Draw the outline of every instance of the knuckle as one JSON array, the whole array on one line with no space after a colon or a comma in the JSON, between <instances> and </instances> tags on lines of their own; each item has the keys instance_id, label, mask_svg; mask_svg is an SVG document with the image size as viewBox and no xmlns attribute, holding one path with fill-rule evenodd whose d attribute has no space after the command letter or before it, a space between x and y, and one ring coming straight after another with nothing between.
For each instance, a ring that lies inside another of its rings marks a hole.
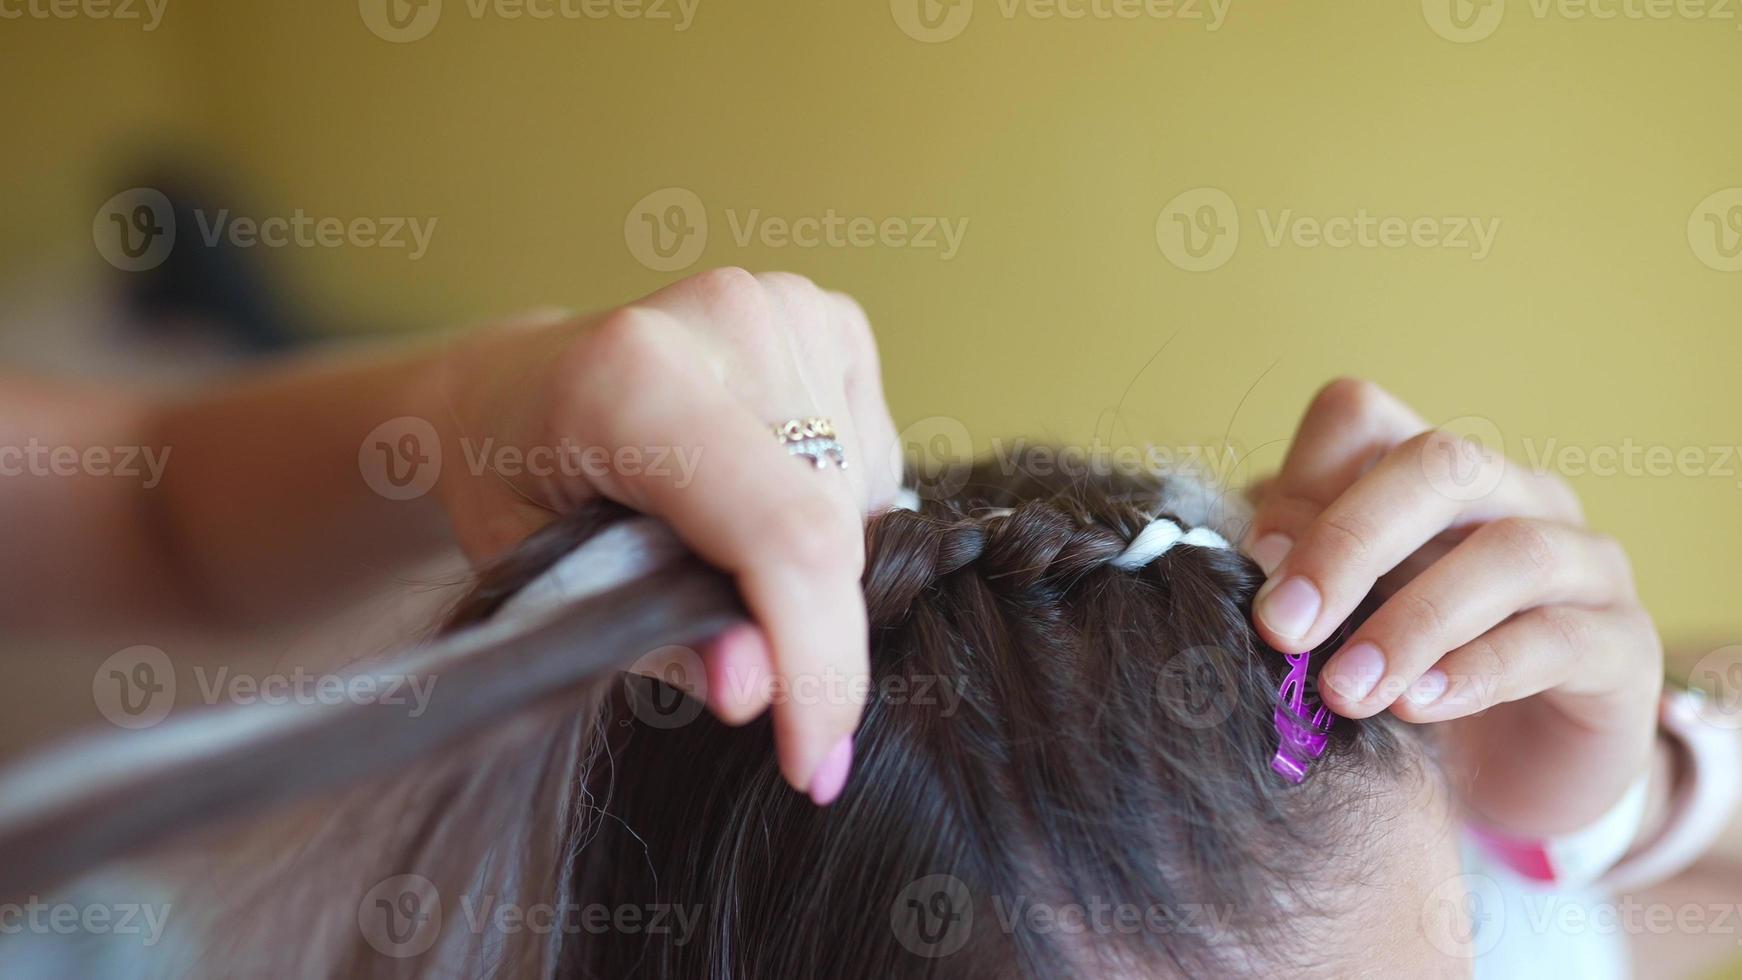
<instances>
[{"instance_id":1,"label":"knuckle","mask_svg":"<svg viewBox=\"0 0 1742 980\"><path fill-rule=\"evenodd\" d=\"M1543 608L1540 612L1542 623L1554 639L1557 648L1556 652L1564 656L1579 658L1596 646L1599 640L1590 617L1572 608L1556 606Z\"/></svg>"},{"instance_id":2,"label":"knuckle","mask_svg":"<svg viewBox=\"0 0 1742 980\"><path fill-rule=\"evenodd\" d=\"M779 555L782 563L806 575L858 575L863 568L864 554L863 535L856 518L851 517L849 510L820 493L798 497L774 509L764 521L764 538L770 555Z\"/></svg>"},{"instance_id":3,"label":"knuckle","mask_svg":"<svg viewBox=\"0 0 1742 980\"><path fill-rule=\"evenodd\" d=\"M725 311L766 311L767 299L763 285L757 276L743 268L735 266L726 266L703 271L691 277L690 284L708 307Z\"/></svg>"},{"instance_id":4,"label":"knuckle","mask_svg":"<svg viewBox=\"0 0 1742 980\"><path fill-rule=\"evenodd\" d=\"M820 297L822 291L813 280L801 274L779 270L760 273L755 277L763 287L771 291L780 293L784 297Z\"/></svg>"},{"instance_id":5,"label":"knuckle","mask_svg":"<svg viewBox=\"0 0 1742 980\"><path fill-rule=\"evenodd\" d=\"M1407 588L1391 598L1390 602L1397 607L1395 613L1402 627L1400 634L1419 640L1434 640L1445 637L1449 629L1450 622L1444 609L1434 597L1419 589Z\"/></svg>"},{"instance_id":6,"label":"knuckle","mask_svg":"<svg viewBox=\"0 0 1742 980\"><path fill-rule=\"evenodd\" d=\"M875 370L879 363L879 353L874 332L867 315L856 299L844 292L829 292L826 297L840 311L835 318L839 323L848 350L856 362Z\"/></svg>"},{"instance_id":7,"label":"knuckle","mask_svg":"<svg viewBox=\"0 0 1742 980\"><path fill-rule=\"evenodd\" d=\"M1316 529L1313 551L1321 555L1324 563L1330 567L1353 567L1364 568L1370 564L1377 530L1370 521L1357 515L1345 513L1327 513L1321 517Z\"/></svg>"},{"instance_id":8,"label":"knuckle","mask_svg":"<svg viewBox=\"0 0 1742 980\"><path fill-rule=\"evenodd\" d=\"M1346 376L1334 379L1319 389L1310 403L1309 414L1324 415L1331 418L1350 419L1362 418L1374 412L1387 398L1385 392L1376 384L1368 380Z\"/></svg>"},{"instance_id":9,"label":"knuckle","mask_svg":"<svg viewBox=\"0 0 1742 980\"><path fill-rule=\"evenodd\" d=\"M808 278L795 273L776 271L760 274L758 278L771 300L771 307L784 314L783 321L787 330L802 330L805 335L814 335L818 327L832 328L836 319L821 288Z\"/></svg>"},{"instance_id":10,"label":"knuckle","mask_svg":"<svg viewBox=\"0 0 1742 980\"><path fill-rule=\"evenodd\" d=\"M1636 595L1636 586L1631 559L1626 549L1618 539L1606 534L1597 534L1595 543L1598 553L1616 578L1623 586L1627 597L1632 600Z\"/></svg>"},{"instance_id":11,"label":"knuckle","mask_svg":"<svg viewBox=\"0 0 1742 980\"><path fill-rule=\"evenodd\" d=\"M618 408L625 394L656 392L669 383L680 362L669 323L657 312L627 306L609 314L563 355L553 375L560 386L558 401L585 413ZM606 403L596 404L600 399L609 399Z\"/></svg>"},{"instance_id":12,"label":"knuckle","mask_svg":"<svg viewBox=\"0 0 1742 980\"><path fill-rule=\"evenodd\" d=\"M1462 675L1474 677L1478 676L1496 678L1504 676L1508 671L1509 659L1502 649L1490 638L1484 634L1464 646L1458 658Z\"/></svg>"},{"instance_id":13,"label":"knuckle","mask_svg":"<svg viewBox=\"0 0 1742 980\"><path fill-rule=\"evenodd\" d=\"M1514 563L1536 572L1546 571L1556 563L1558 549L1542 523L1531 519L1510 517L1497 520L1486 527L1486 536L1506 552Z\"/></svg>"},{"instance_id":14,"label":"knuckle","mask_svg":"<svg viewBox=\"0 0 1742 980\"><path fill-rule=\"evenodd\" d=\"M577 348L583 364L613 376L624 370L639 370L647 365L662 363L668 356L666 332L658 317L648 311L634 307L624 307L610 313L600 320Z\"/></svg>"}]
</instances>

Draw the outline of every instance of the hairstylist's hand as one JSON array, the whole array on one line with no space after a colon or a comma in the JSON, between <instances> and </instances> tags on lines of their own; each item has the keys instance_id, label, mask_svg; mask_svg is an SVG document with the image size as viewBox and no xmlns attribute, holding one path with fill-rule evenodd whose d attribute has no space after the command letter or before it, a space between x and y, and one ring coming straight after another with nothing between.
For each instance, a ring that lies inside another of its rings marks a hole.
<instances>
[{"instance_id":1,"label":"hairstylist's hand","mask_svg":"<svg viewBox=\"0 0 1742 980\"><path fill-rule=\"evenodd\" d=\"M1332 656L1320 674L1321 697L1337 714L1358 719L1388 709L1408 722L1454 722L1448 734L1469 804L1488 822L1520 833L1553 834L1581 827L1613 805L1651 761L1663 655L1653 623L1638 601L1627 557L1614 540L1586 529L1577 499L1561 481L1490 456L1474 441L1433 429L1407 407L1371 383L1340 379L1323 389L1305 414L1279 475L1262 486L1246 548L1269 574L1255 601L1255 624L1268 643L1285 652L1301 652L1324 642L1376 585L1384 601Z\"/></svg>"},{"instance_id":2,"label":"hairstylist's hand","mask_svg":"<svg viewBox=\"0 0 1742 980\"><path fill-rule=\"evenodd\" d=\"M705 652L709 707L727 722L746 722L768 706L770 676L779 675L790 691L822 692L820 697L789 697L774 706L780 763L787 780L822 803L833 799L846 779L865 686L847 683L868 673L868 634L859 577L864 563L863 520L868 511L888 507L899 486L888 460L895 433L883 396L875 344L865 315L854 301L789 273L755 275L729 267L696 275L622 308L591 317L545 314L467 339L444 362L437 389L450 445L465 435L474 452L488 438L503 446L591 451L597 465L538 475L469 472L470 467L444 467L440 490L463 548L476 562L491 559L586 499L603 496L665 520L699 555L733 574L759 627L729 632ZM834 421L849 467L815 469L808 459L791 457L770 429L777 423L815 415Z\"/></svg>"}]
</instances>

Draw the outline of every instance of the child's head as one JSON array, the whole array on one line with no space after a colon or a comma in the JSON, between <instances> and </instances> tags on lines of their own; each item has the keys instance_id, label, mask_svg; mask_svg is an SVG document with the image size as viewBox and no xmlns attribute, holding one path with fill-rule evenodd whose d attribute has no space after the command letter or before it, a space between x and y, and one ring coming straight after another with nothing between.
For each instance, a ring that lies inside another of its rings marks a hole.
<instances>
[{"instance_id":1,"label":"child's head","mask_svg":"<svg viewBox=\"0 0 1742 980\"><path fill-rule=\"evenodd\" d=\"M1415 731L1388 718L1336 724L1325 753L1298 787L1270 769L1279 738L1273 716L1286 664L1250 628L1250 602L1262 575L1234 550L1181 543L1141 568L1120 568L1112 561L1157 514L1191 528L1206 519L1190 496L1155 479L1042 476L1020 460L978 466L958 493L873 519L865 583L872 631L871 701L856 740L857 766L841 800L819 810L780 779L767 722L732 730L693 710L662 716L648 697L620 695L609 705L584 789L597 813L581 834L569 885L581 906L669 908L668 930L615 929L569 937L560 958L572 976L901 978L906 977L1214 976L1440 972L1420 922L1431 889L1457 874L1445 790ZM844 697L844 678L795 678L783 697Z\"/></svg>"}]
</instances>

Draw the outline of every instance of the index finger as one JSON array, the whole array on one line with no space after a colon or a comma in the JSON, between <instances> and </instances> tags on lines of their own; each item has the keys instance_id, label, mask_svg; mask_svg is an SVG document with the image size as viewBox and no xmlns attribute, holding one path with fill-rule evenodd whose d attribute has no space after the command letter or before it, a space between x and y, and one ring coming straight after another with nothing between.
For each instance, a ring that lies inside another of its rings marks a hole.
<instances>
[{"instance_id":1,"label":"index finger","mask_svg":"<svg viewBox=\"0 0 1742 980\"><path fill-rule=\"evenodd\" d=\"M1379 456L1429 427L1425 421L1405 404L1372 382L1340 377L1319 390L1303 416L1282 467L1259 498L1243 548L1270 575L1308 527L1333 501L1352 485Z\"/></svg>"}]
</instances>

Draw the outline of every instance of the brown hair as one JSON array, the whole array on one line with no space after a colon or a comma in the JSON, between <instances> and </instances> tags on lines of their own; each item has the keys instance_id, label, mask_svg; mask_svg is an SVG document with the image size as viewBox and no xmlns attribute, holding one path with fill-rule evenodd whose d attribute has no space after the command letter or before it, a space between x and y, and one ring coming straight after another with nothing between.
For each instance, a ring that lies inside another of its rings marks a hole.
<instances>
[{"instance_id":1,"label":"brown hair","mask_svg":"<svg viewBox=\"0 0 1742 980\"><path fill-rule=\"evenodd\" d=\"M785 786L775 764L769 722L728 729L695 708L661 717L656 680L633 678L603 706L600 764L578 776L599 817L577 828L576 858L567 878L577 908L693 911L691 931L618 928L565 935L556 972L564 976L877 978L1260 973L1314 965L1310 936L1330 914L1325 876L1352 876L1381 817L1368 802L1413 760L1391 722L1340 722L1311 780L1295 788L1270 771L1277 689L1286 665L1250 628L1250 600L1263 578L1252 561L1229 549L1180 546L1135 572L1109 564L1157 513L1175 520L1166 481L1138 478L1053 479L1009 458L977 466L958 493L871 521L864 584L872 632L872 696L857 737L858 763L842 799L821 810ZM464 623L580 541L567 523L487 576L455 622ZM1082 926L1058 928L1060 910Z\"/></svg>"},{"instance_id":2,"label":"brown hair","mask_svg":"<svg viewBox=\"0 0 1742 980\"><path fill-rule=\"evenodd\" d=\"M295 801L242 834L240 847L160 852L149 866L179 880L168 943L155 951L164 972L421 977L896 978L1167 974L1259 975L1326 966L1317 937L1359 885L1402 778L1425 755L1390 717L1335 724L1327 753L1300 787L1270 772L1277 688L1286 665L1249 626L1260 570L1234 550L1181 544L1135 571L1110 563L1155 516L1202 526L1219 504L1188 481L1144 476L1065 476L1023 454L956 473L916 511L892 510L870 520L864 586L872 632L870 692L851 780L835 805L818 809L780 779L767 720L728 729L657 681L619 673L634 642L692 633L730 613L730 597L693 564L624 587L633 600L612 611L613 594L577 605L506 653L444 662L443 692L417 724L334 731L380 712L310 716L325 754L274 770L168 754L160 773L229 808L255 797ZM550 525L481 577L443 627L452 639L488 625L507 598L629 512L601 504ZM405 898L409 880L426 926L409 944L368 924L374 908ZM358 792L316 796L323 772L375 774ZM122 839L145 840L154 822L121 807ZM486 703L523 706L511 720L481 730ZM62 848L40 862L39 878L68 865Z\"/></svg>"}]
</instances>

